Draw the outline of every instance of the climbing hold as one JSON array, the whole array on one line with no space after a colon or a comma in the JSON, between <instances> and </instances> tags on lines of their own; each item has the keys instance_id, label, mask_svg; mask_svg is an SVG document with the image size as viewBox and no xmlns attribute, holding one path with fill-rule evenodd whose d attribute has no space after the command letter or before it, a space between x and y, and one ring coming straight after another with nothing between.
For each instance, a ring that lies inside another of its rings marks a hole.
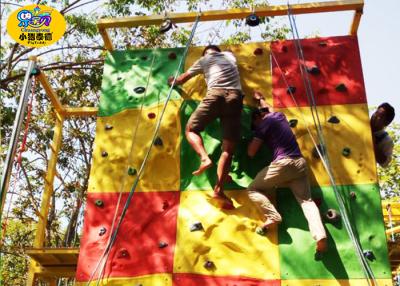
<instances>
[{"instance_id":1,"label":"climbing hold","mask_svg":"<svg viewBox=\"0 0 400 286\"><path fill-rule=\"evenodd\" d=\"M321 261L323 258L323 253L319 251L316 251L314 255L314 259L317 261Z\"/></svg>"},{"instance_id":2,"label":"climbing hold","mask_svg":"<svg viewBox=\"0 0 400 286\"><path fill-rule=\"evenodd\" d=\"M260 19L256 14L252 13L252 14L246 17L246 24L252 27L257 26L260 24Z\"/></svg>"},{"instance_id":3,"label":"climbing hold","mask_svg":"<svg viewBox=\"0 0 400 286\"><path fill-rule=\"evenodd\" d=\"M168 201L164 201L162 207L163 210L166 210L169 206L169 205Z\"/></svg>"},{"instance_id":4,"label":"climbing hold","mask_svg":"<svg viewBox=\"0 0 400 286\"><path fill-rule=\"evenodd\" d=\"M339 118L333 115L334 116L331 116L328 120L329 123L336 124L340 123L340 122Z\"/></svg>"},{"instance_id":5,"label":"climbing hold","mask_svg":"<svg viewBox=\"0 0 400 286\"><path fill-rule=\"evenodd\" d=\"M347 90L347 88L345 84L343 83L338 84L335 88L337 90L335 91L342 92L346 92Z\"/></svg>"},{"instance_id":6,"label":"climbing hold","mask_svg":"<svg viewBox=\"0 0 400 286\"><path fill-rule=\"evenodd\" d=\"M261 227L257 227L255 231L258 235L265 236L267 232L265 228Z\"/></svg>"},{"instance_id":7,"label":"climbing hold","mask_svg":"<svg viewBox=\"0 0 400 286\"><path fill-rule=\"evenodd\" d=\"M104 150L101 154L102 157L107 157L108 155L109 154L105 151Z\"/></svg>"},{"instance_id":8,"label":"climbing hold","mask_svg":"<svg viewBox=\"0 0 400 286\"><path fill-rule=\"evenodd\" d=\"M363 253L364 257L371 261L374 261L376 258L372 250L365 250Z\"/></svg>"},{"instance_id":9,"label":"climbing hold","mask_svg":"<svg viewBox=\"0 0 400 286\"><path fill-rule=\"evenodd\" d=\"M141 94L145 92L145 88L141 86L134 88L134 92L138 94Z\"/></svg>"},{"instance_id":10,"label":"climbing hold","mask_svg":"<svg viewBox=\"0 0 400 286\"><path fill-rule=\"evenodd\" d=\"M319 144L318 145L317 144L318 150L315 146L312 151L312 155L315 159L319 159L320 158L319 154L320 152L322 154L320 155L325 155L325 147L324 149L323 145ZM318 152L319 150L319 153Z\"/></svg>"},{"instance_id":11,"label":"climbing hold","mask_svg":"<svg viewBox=\"0 0 400 286\"><path fill-rule=\"evenodd\" d=\"M340 221L341 217L340 213L339 213L334 209L328 209L325 215L325 217L327 221L333 223L338 223L336 222Z\"/></svg>"},{"instance_id":12,"label":"climbing hold","mask_svg":"<svg viewBox=\"0 0 400 286\"><path fill-rule=\"evenodd\" d=\"M103 207L104 206L104 202L102 200L98 199L95 201L95 205L98 207Z\"/></svg>"},{"instance_id":13,"label":"climbing hold","mask_svg":"<svg viewBox=\"0 0 400 286\"><path fill-rule=\"evenodd\" d=\"M156 114L152 112L148 113L148 118L150 119L154 119L156 116Z\"/></svg>"},{"instance_id":14,"label":"climbing hold","mask_svg":"<svg viewBox=\"0 0 400 286\"><path fill-rule=\"evenodd\" d=\"M154 142L154 145L157 146L163 146L163 142L161 138L159 137L157 137Z\"/></svg>"},{"instance_id":15,"label":"climbing hold","mask_svg":"<svg viewBox=\"0 0 400 286\"><path fill-rule=\"evenodd\" d=\"M126 250L128 249L122 248L118 251L117 258L128 258L129 256L129 252Z\"/></svg>"},{"instance_id":16,"label":"climbing hold","mask_svg":"<svg viewBox=\"0 0 400 286\"><path fill-rule=\"evenodd\" d=\"M175 60L177 57L176 53L172 52L171 51L168 55L168 58L172 60Z\"/></svg>"},{"instance_id":17,"label":"climbing hold","mask_svg":"<svg viewBox=\"0 0 400 286\"><path fill-rule=\"evenodd\" d=\"M160 244L157 246L161 249L167 247L168 245L168 243L162 241L158 243Z\"/></svg>"},{"instance_id":18,"label":"climbing hold","mask_svg":"<svg viewBox=\"0 0 400 286\"><path fill-rule=\"evenodd\" d=\"M127 99L128 97L128 101L132 101L136 98L132 95L128 95Z\"/></svg>"},{"instance_id":19,"label":"climbing hold","mask_svg":"<svg viewBox=\"0 0 400 286\"><path fill-rule=\"evenodd\" d=\"M356 199L356 197L357 197L355 192L353 191L351 192L350 193L350 198L352 199Z\"/></svg>"},{"instance_id":20,"label":"climbing hold","mask_svg":"<svg viewBox=\"0 0 400 286\"><path fill-rule=\"evenodd\" d=\"M344 149L343 147L342 154L344 157L349 157L351 153L351 149L349 147L345 147Z\"/></svg>"},{"instance_id":21,"label":"climbing hold","mask_svg":"<svg viewBox=\"0 0 400 286\"><path fill-rule=\"evenodd\" d=\"M117 80L122 80L122 77L118 77Z\"/></svg>"},{"instance_id":22,"label":"climbing hold","mask_svg":"<svg viewBox=\"0 0 400 286\"><path fill-rule=\"evenodd\" d=\"M104 227L102 227L99 231L99 236L103 236L106 232L106 228Z\"/></svg>"},{"instance_id":23,"label":"climbing hold","mask_svg":"<svg viewBox=\"0 0 400 286\"><path fill-rule=\"evenodd\" d=\"M193 223L190 227L190 230L191 232L203 230L203 227L201 222L197 222Z\"/></svg>"},{"instance_id":24,"label":"climbing hold","mask_svg":"<svg viewBox=\"0 0 400 286\"><path fill-rule=\"evenodd\" d=\"M128 175L133 176L137 174L137 170L135 168L131 167L129 167L128 170Z\"/></svg>"},{"instance_id":25,"label":"climbing hold","mask_svg":"<svg viewBox=\"0 0 400 286\"><path fill-rule=\"evenodd\" d=\"M287 94L289 94L290 95L295 93L296 91L296 87L292 86L289 86L287 89Z\"/></svg>"},{"instance_id":26,"label":"climbing hold","mask_svg":"<svg viewBox=\"0 0 400 286\"><path fill-rule=\"evenodd\" d=\"M211 261L206 261L203 266L207 269L209 269L214 267L214 263Z\"/></svg>"},{"instance_id":27,"label":"climbing hold","mask_svg":"<svg viewBox=\"0 0 400 286\"><path fill-rule=\"evenodd\" d=\"M33 68L31 72L32 77L33 76L36 76L40 74L41 72L39 68Z\"/></svg>"},{"instance_id":28,"label":"climbing hold","mask_svg":"<svg viewBox=\"0 0 400 286\"><path fill-rule=\"evenodd\" d=\"M141 55L141 60L147 60L149 58L145 55L143 55L142 57Z\"/></svg>"},{"instance_id":29,"label":"climbing hold","mask_svg":"<svg viewBox=\"0 0 400 286\"><path fill-rule=\"evenodd\" d=\"M320 43L319 41L319 46L323 47L327 46L327 42L323 41L321 41Z\"/></svg>"},{"instance_id":30,"label":"climbing hold","mask_svg":"<svg viewBox=\"0 0 400 286\"><path fill-rule=\"evenodd\" d=\"M288 53L288 47L284 45L283 47L282 45L281 51L286 53L287 51Z\"/></svg>"},{"instance_id":31,"label":"climbing hold","mask_svg":"<svg viewBox=\"0 0 400 286\"><path fill-rule=\"evenodd\" d=\"M107 130L108 131L113 129L113 126L108 124L105 125L105 130Z\"/></svg>"},{"instance_id":32,"label":"climbing hold","mask_svg":"<svg viewBox=\"0 0 400 286\"><path fill-rule=\"evenodd\" d=\"M290 119L289 122L289 126L292 128L296 127L298 123L298 120L296 119Z\"/></svg>"},{"instance_id":33,"label":"climbing hold","mask_svg":"<svg viewBox=\"0 0 400 286\"><path fill-rule=\"evenodd\" d=\"M173 25L172 21L169 19L165 19L162 23L159 30L161 34L162 33L165 33L171 29Z\"/></svg>"},{"instance_id":34,"label":"climbing hold","mask_svg":"<svg viewBox=\"0 0 400 286\"><path fill-rule=\"evenodd\" d=\"M313 66L311 67L307 67L307 72L311 74L316 75L320 74L320 70L317 66Z\"/></svg>"},{"instance_id":35,"label":"climbing hold","mask_svg":"<svg viewBox=\"0 0 400 286\"><path fill-rule=\"evenodd\" d=\"M318 90L318 93L322 95L330 93L328 92L330 91L326 88L322 88Z\"/></svg>"},{"instance_id":36,"label":"climbing hold","mask_svg":"<svg viewBox=\"0 0 400 286\"><path fill-rule=\"evenodd\" d=\"M262 55L263 53L263 49L261 48L256 48L253 53L255 55Z\"/></svg>"}]
</instances>

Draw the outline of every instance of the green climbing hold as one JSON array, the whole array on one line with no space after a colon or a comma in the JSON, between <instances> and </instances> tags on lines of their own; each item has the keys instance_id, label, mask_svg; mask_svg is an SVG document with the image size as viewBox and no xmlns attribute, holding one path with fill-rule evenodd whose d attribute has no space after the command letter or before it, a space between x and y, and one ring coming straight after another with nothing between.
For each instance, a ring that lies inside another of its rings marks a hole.
<instances>
[{"instance_id":1,"label":"green climbing hold","mask_svg":"<svg viewBox=\"0 0 400 286\"><path fill-rule=\"evenodd\" d=\"M351 153L351 149L347 147L345 147L344 149L343 147L342 154L344 157L349 157Z\"/></svg>"},{"instance_id":2,"label":"green climbing hold","mask_svg":"<svg viewBox=\"0 0 400 286\"><path fill-rule=\"evenodd\" d=\"M347 88L345 84L343 83L341 83L337 85L335 89L339 92L346 92L347 90Z\"/></svg>"},{"instance_id":3,"label":"green climbing hold","mask_svg":"<svg viewBox=\"0 0 400 286\"><path fill-rule=\"evenodd\" d=\"M265 236L267 232L266 228L262 227L257 227L255 231L258 235Z\"/></svg>"},{"instance_id":4,"label":"green climbing hold","mask_svg":"<svg viewBox=\"0 0 400 286\"><path fill-rule=\"evenodd\" d=\"M98 207L103 207L104 206L104 202L101 200L99 199L95 201L95 205Z\"/></svg>"},{"instance_id":5,"label":"green climbing hold","mask_svg":"<svg viewBox=\"0 0 400 286\"><path fill-rule=\"evenodd\" d=\"M133 176L137 174L137 170L135 168L131 167L129 167L128 170L128 175Z\"/></svg>"},{"instance_id":6,"label":"green climbing hold","mask_svg":"<svg viewBox=\"0 0 400 286\"><path fill-rule=\"evenodd\" d=\"M289 126L292 128L296 127L298 123L298 120L296 119L290 119L289 122Z\"/></svg>"},{"instance_id":7,"label":"green climbing hold","mask_svg":"<svg viewBox=\"0 0 400 286\"><path fill-rule=\"evenodd\" d=\"M40 74L40 69L38 68L33 68L31 72L32 77L33 76L36 76Z\"/></svg>"}]
</instances>

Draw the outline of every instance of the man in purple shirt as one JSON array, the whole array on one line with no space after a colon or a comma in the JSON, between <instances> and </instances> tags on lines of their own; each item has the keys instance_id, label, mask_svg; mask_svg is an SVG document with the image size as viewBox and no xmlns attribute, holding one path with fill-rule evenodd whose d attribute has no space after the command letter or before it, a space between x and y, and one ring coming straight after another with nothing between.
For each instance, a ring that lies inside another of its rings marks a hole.
<instances>
[{"instance_id":1,"label":"man in purple shirt","mask_svg":"<svg viewBox=\"0 0 400 286\"><path fill-rule=\"evenodd\" d=\"M284 114L280 112L274 112L266 103L262 94L256 91L253 98L258 101L260 108L253 114L252 123L252 127L254 131L254 137L248 147L248 155L253 158L264 142L273 153L272 163L260 171L248 188L248 193L250 200L260 207L266 219L262 226L256 231L261 234L269 228L281 222L282 218L274 206L267 197L267 194L276 188L283 187L289 187L299 203L308 222L309 228L313 238L317 243L316 252L325 252L327 249L327 240L325 231L318 208L311 198L307 164L302 155L295 137Z\"/></svg>"}]
</instances>

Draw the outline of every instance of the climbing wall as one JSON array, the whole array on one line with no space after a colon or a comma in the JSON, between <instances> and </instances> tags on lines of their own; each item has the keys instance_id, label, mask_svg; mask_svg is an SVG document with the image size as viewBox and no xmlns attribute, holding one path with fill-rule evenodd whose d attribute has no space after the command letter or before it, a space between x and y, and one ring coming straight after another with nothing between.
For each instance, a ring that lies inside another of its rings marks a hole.
<instances>
[{"instance_id":1,"label":"climbing wall","mask_svg":"<svg viewBox=\"0 0 400 286\"><path fill-rule=\"evenodd\" d=\"M204 79L200 76L193 78L181 88L174 88L161 125L160 132L121 226L114 246L110 252L101 277L97 274L90 278L109 240L114 216L118 220L150 142L168 92L167 78L175 72L184 49L163 49L128 51L114 51L106 56L93 159L76 280L78 285L95 285L100 278L102 285L183 286L264 286L335 285L358 286L368 285L365 280L352 244L341 221L325 224L329 238L329 250L320 261L314 257L315 245L308 230L306 221L290 190L280 188L271 199L276 202L283 219L283 223L263 237L255 233L256 227L262 223L262 215L247 198L245 189L259 170L271 161L270 151L263 148L254 160L246 156L247 145L251 137L250 118L253 103L250 97L253 89L262 90L276 110L284 112L291 123L311 170L312 194L323 216L329 208L338 209L334 193L320 159L316 159L307 126L316 134L300 74L294 46L291 41L248 44L229 47L237 58L245 96L242 117L242 139L236 150L230 173L232 180L226 184L226 193L234 200L235 210L222 210L212 196L212 188L216 180L216 167L197 177L190 173L199 166L199 160L184 137L184 127L190 115L206 92ZM357 39L348 36L302 40L304 53L332 166L334 175L363 249L372 252L370 264L380 285L392 285L369 123L368 112ZM215 163L218 159L221 151L219 122L213 122L203 134L206 149ZM201 56L202 47L190 48L182 72ZM288 87L282 77L283 72L299 106L293 102L288 92ZM272 51L279 65L270 61Z\"/></svg>"}]
</instances>

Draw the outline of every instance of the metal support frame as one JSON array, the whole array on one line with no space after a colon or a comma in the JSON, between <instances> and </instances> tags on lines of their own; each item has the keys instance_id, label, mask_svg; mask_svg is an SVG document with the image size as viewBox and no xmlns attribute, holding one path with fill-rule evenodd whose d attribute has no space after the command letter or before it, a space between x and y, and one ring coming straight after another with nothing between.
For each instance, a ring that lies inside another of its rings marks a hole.
<instances>
[{"instance_id":1,"label":"metal support frame","mask_svg":"<svg viewBox=\"0 0 400 286\"><path fill-rule=\"evenodd\" d=\"M100 19L97 23L98 28L103 39L107 50L112 51L113 47L111 39L107 33L107 29L114 28L127 28L140 26L157 25L161 24L165 19L169 19L174 23L187 23L194 22L199 13L195 12L188 12L186 13L171 13L164 15L156 15L142 16L126 17L106 19ZM356 11L353 21L350 34L356 35L360 21L364 4L364 0L344 0L342 1L318 2L311 3L295 4L290 6L290 12L295 15L302 14L331 12L350 11ZM201 12L200 21L210 21L223 20L242 19L248 16L253 12L259 16L265 17L278 16L285 16L288 12L288 5L277 5L275 6L260 6L253 9L249 8L241 8L222 10L214 10Z\"/></svg>"},{"instance_id":2,"label":"metal support frame","mask_svg":"<svg viewBox=\"0 0 400 286\"><path fill-rule=\"evenodd\" d=\"M5 200L9 185L10 178L17 149L18 138L20 134L21 127L24 118L29 95L31 91L31 74L36 65L36 58L31 58L29 61L24 80L18 108L12 131L12 134L10 139L9 146L1 180L0 199L0 221L2 217L3 208Z\"/></svg>"}]
</instances>

